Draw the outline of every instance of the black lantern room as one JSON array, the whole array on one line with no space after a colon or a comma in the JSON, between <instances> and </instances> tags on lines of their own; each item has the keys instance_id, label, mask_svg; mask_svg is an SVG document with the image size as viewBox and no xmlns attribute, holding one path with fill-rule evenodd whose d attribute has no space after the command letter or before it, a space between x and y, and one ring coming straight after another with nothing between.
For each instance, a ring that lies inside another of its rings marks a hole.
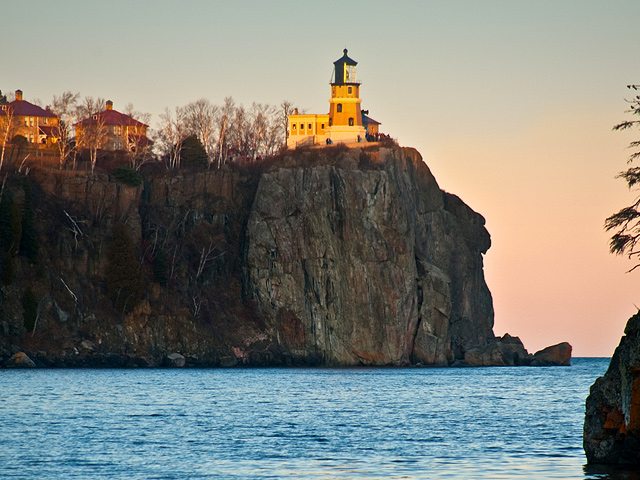
<instances>
[{"instance_id":1,"label":"black lantern room","mask_svg":"<svg viewBox=\"0 0 640 480\"><path fill-rule=\"evenodd\" d=\"M356 68L357 62L348 57L346 48L343 50L344 56L334 62L334 80L330 85L348 85L350 84L355 85L359 84L356 79Z\"/></svg>"}]
</instances>

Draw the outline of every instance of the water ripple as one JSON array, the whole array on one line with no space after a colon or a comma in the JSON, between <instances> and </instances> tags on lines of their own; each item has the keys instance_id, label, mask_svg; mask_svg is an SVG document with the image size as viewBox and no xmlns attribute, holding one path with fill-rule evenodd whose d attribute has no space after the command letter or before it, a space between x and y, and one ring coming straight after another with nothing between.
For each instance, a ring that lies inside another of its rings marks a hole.
<instances>
[{"instance_id":1,"label":"water ripple","mask_svg":"<svg viewBox=\"0 0 640 480\"><path fill-rule=\"evenodd\" d=\"M380 478L505 479L611 479L640 480L627 472L611 472L582 467L585 461L581 445L584 400L593 381L606 370L607 359L576 359L570 368L406 369L150 370L66 370L0 371L0 478L37 478L58 479L89 478L122 479L376 479Z\"/></svg>"}]
</instances>

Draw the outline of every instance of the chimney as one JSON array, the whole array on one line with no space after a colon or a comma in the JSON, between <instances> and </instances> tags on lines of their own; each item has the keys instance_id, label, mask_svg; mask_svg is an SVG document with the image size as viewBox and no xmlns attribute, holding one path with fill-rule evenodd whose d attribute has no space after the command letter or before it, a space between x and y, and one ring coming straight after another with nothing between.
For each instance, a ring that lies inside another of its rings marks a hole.
<instances>
[{"instance_id":1,"label":"chimney","mask_svg":"<svg viewBox=\"0 0 640 480\"><path fill-rule=\"evenodd\" d=\"M113 110L113 102L111 100L107 100L109 101L106 101L106 110Z\"/></svg>"},{"instance_id":2,"label":"chimney","mask_svg":"<svg viewBox=\"0 0 640 480\"><path fill-rule=\"evenodd\" d=\"M23 99L23 92L19 89L15 91L15 99L19 101L22 101Z\"/></svg>"}]
</instances>

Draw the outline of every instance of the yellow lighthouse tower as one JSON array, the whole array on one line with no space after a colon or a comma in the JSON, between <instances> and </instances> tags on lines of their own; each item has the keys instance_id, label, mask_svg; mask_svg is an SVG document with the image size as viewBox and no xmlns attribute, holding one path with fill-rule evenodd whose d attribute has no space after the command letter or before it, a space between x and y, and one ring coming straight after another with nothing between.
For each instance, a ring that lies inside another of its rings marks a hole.
<instances>
[{"instance_id":1,"label":"yellow lighthouse tower","mask_svg":"<svg viewBox=\"0 0 640 480\"><path fill-rule=\"evenodd\" d=\"M362 124L361 101L359 94L360 84L357 80L356 71L357 62L347 56L348 51L344 48L342 57L334 62L334 69L333 80L331 84L331 94L329 116L329 125L326 131L326 137L330 139L332 143L347 143L365 141L366 131Z\"/></svg>"},{"instance_id":2,"label":"yellow lighthouse tower","mask_svg":"<svg viewBox=\"0 0 640 480\"><path fill-rule=\"evenodd\" d=\"M288 124L287 147L292 148L325 144L350 143L363 142L377 137L379 123L367 116L368 111L362 112L359 91L360 84L356 76L356 62L347 56L347 49L344 49L342 58L334 62L334 71L332 76L331 87L330 109L328 114L299 114L297 110L288 117Z\"/></svg>"}]
</instances>

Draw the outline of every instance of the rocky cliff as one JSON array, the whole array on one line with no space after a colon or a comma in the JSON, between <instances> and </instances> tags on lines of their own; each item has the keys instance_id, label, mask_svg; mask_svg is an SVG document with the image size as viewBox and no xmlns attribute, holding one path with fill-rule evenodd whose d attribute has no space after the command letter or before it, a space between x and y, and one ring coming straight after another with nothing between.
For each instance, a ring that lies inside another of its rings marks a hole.
<instances>
[{"instance_id":1,"label":"rocky cliff","mask_svg":"<svg viewBox=\"0 0 640 480\"><path fill-rule=\"evenodd\" d=\"M27 176L9 174L0 207L3 277L0 318L0 363L22 350L39 365L150 365L182 363L189 365L501 365L530 364L532 359L517 338L494 338L492 300L483 275L483 255L491 245L484 219L454 195L443 192L416 150L403 148L357 149L330 147L289 153L283 157L248 168L228 167L220 171L162 172L145 170L143 186L131 187L109 175L84 176L66 172L33 171ZM27 242L31 230L37 243Z\"/></svg>"},{"instance_id":2,"label":"rocky cliff","mask_svg":"<svg viewBox=\"0 0 640 480\"><path fill-rule=\"evenodd\" d=\"M586 410L584 428L584 448L589 463L600 464L640 464L640 313L629 319L625 329L625 333L616 349L606 373L595 382L586 401Z\"/></svg>"},{"instance_id":3,"label":"rocky cliff","mask_svg":"<svg viewBox=\"0 0 640 480\"><path fill-rule=\"evenodd\" d=\"M489 248L490 240L482 218L454 196L441 192L432 174L414 149L380 151L381 158L367 161L376 168L361 168L355 157L338 165L323 165L307 168L282 168L262 175L248 223L248 293L275 324L279 343L299 357L317 356L325 363L338 365L369 364L445 364L464 354L465 349L484 344L493 337L492 328L493 316L491 296L483 277L482 254Z\"/></svg>"}]
</instances>

